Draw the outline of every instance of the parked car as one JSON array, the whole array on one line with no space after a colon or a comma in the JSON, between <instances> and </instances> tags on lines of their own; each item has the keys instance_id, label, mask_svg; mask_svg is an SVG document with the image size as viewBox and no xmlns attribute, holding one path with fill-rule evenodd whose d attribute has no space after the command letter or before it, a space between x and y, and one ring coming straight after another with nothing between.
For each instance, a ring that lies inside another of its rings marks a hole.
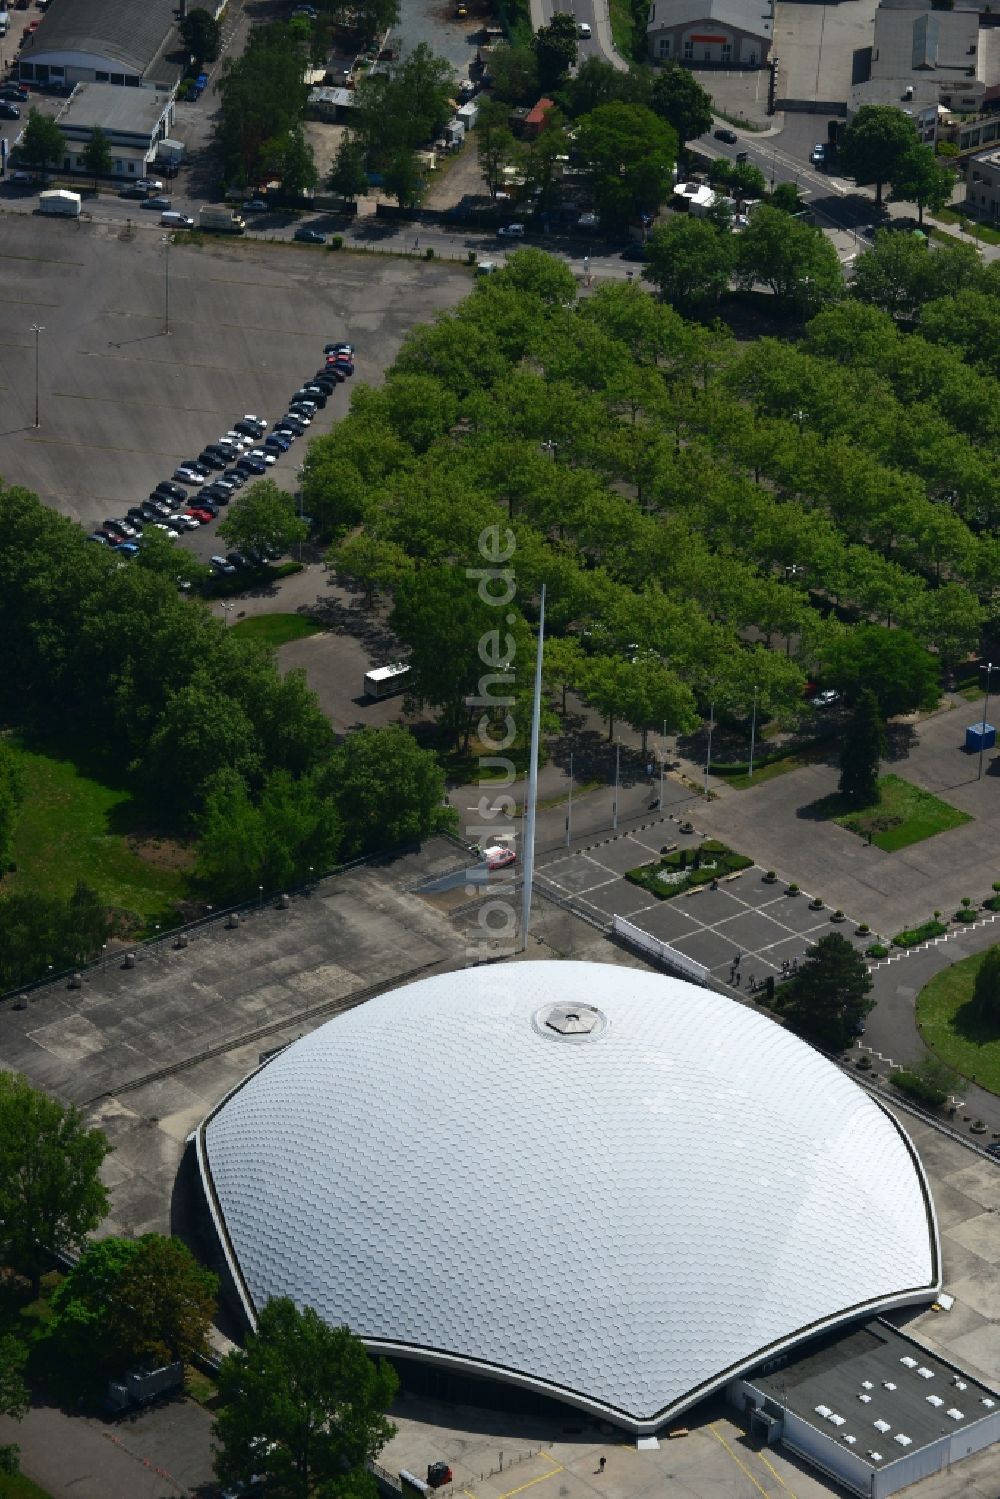
<instances>
[{"instance_id":1,"label":"parked car","mask_svg":"<svg viewBox=\"0 0 1000 1499\"><path fill-rule=\"evenodd\" d=\"M347 377L353 376L355 367L353 361L349 356L341 355L337 355L332 358L328 367L343 373Z\"/></svg>"},{"instance_id":2,"label":"parked car","mask_svg":"<svg viewBox=\"0 0 1000 1499\"><path fill-rule=\"evenodd\" d=\"M259 440L263 435L263 433L266 428L259 425L255 420L251 421L244 418L234 424L236 429L240 434Z\"/></svg>"},{"instance_id":3,"label":"parked car","mask_svg":"<svg viewBox=\"0 0 1000 1499\"><path fill-rule=\"evenodd\" d=\"M230 429L220 437L217 444L228 444L241 450L247 443L246 435L238 432L234 429Z\"/></svg>"},{"instance_id":4,"label":"parked car","mask_svg":"<svg viewBox=\"0 0 1000 1499\"><path fill-rule=\"evenodd\" d=\"M292 403L288 414L296 419L305 427L311 425L313 414L307 407L299 403Z\"/></svg>"},{"instance_id":5,"label":"parked car","mask_svg":"<svg viewBox=\"0 0 1000 1499\"><path fill-rule=\"evenodd\" d=\"M191 508L187 511L183 513L191 523L191 529L195 529L204 524L209 524L215 517L214 512L199 505Z\"/></svg>"},{"instance_id":6,"label":"parked car","mask_svg":"<svg viewBox=\"0 0 1000 1499\"><path fill-rule=\"evenodd\" d=\"M326 355L337 354L345 354L352 358L355 352L355 346L349 342L342 341L329 343L324 346L324 352Z\"/></svg>"},{"instance_id":7,"label":"parked car","mask_svg":"<svg viewBox=\"0 0 1000 1499\"><path fill-rule=\"evenodd\" d=\"M258 475L265 473L267 465L261 457L260 459L250 454L242 455L238 462L238 467L246 473Z\"/></svg>"},{"instance_id":8,"label":"parked car","mask_svg":"<svg viewBox=\"0 0 1000 1499\"><path fill-rule=\"evenodd\" d=\"M201 517L189 510L185 510L178 513L172 517L172 523L182 530L196 530L201 522Z\"/></svg>"},{"instance_id":9,"label":"parked car","mask_svg":"<svg viewBox=\"0 0 1000 1499\"><path fill-rule=\"evenodd\" d=\"M240 470L234 467L226 471L222 477L238 490L247 482L247 475Z\"/></svg>"},{"instance_id":10,"label":"parked car","mask_svg":"<svg viewBox=\"0 0 1000 1499\"><path fill-rule=\"evenodd\" d=\"M310 385L314 385L321 389L328 397L334 393L338 384L338 380L325 369L316 374L309 382Z\"/></svg>"},{"instance_id":11,"label":"parked car","mask_svg":"<svg viewBox=\"0 0 1000 1499\"><path fill-rule=\"evenodd\" d=\"M87 540L105 546L109 544L108 537L98 532L92 532L86 538Z\"/></svg>"},{"instance_id":12,"label":"parked car","mask_svg":"<svg viewBox=\"0 0 1000 1499\"><path fill-rule=\"evenodd\" d=\"M156 485L153 494L174 498L181 501L186 500L186 492L180 485L171 481L162 481Z\"/></svg>"},{"instance_id":13,"label":"parked car","mask_svg":"<svg viewBox=\"0 0 1000 1499\"><path fill-rule=\"evenodd\" d=\"M498 228L497 233L498 237L507 238L524 238L525 228L524 223L511 223Z\"/></svg>"},{"instance_id":14,"label":"parked car","mask_svg":"<svg viewBox=\"0 0 1000 1499\"><path fill-rule=\"evenodd\" d=\"M199 455L199 463L213 470L223 470L226 466L227 458L206 447Z\"/></svg>"},{"instance_id":15,"label":"parked car","mask_svg":"<svg viewBox=\"0 0 1000 1499\"><path fill-rule=\"evenodd\" d=\"M819 692L814 696L809 699L810 705L820 709L830 707L836 704L840 699L840 693L832 689L826 689Z\"/></svg>"},{"instance_id":16,"label":"parked car","mask_svg":"<svg viewBox=\"0 0 1000 1499\"><path fill-rule=\"evenodd\" d=\"M241 208L243 212L264 212L268 211L269 205L265 200L257 197L242 201Z\"/></svg>"},{"instance_id":17,"label":"parked car","mask_svg":"<svg viewBox=\"0 0 1000 1499\"><path fill-rule=\"evenodd\" d=\"M293 239L298 242L323 245L327 242L325 235L318 231L307 227L298 227L293 234Z\"/></svg>"},{"instance_id":18,"label":"parked car","mask_svg":"<svg viewBox=\"0 0 1000 1499\"><path fill-rule=\"evenodd\" d=\"M174 477L182 482L193 485L201 485L205 482L204 475L195 471L192 467L185 465L180 465L174 472Z\"/></svg>"},{"instance_id":19,"label":"parked car","mask_svg":"<svg viewBox=\"0 0 1000 1499\"><path fill-rule=\"evenodd\" d=\"M0 98L18 103L27 103L30 99L30 92L21 85L9 83L0 86Z\"/></svg>"},{"instance_id":20,"label":"parked car","mask_svg":"<svg viewBox=\"0 0 1000 1499\"><path fill-rule=\"evenodd\" d=\"M494 870L503 868L513 864L516 860L516 854L514 850L506 846L491 846L484 850L484 856L488 870Z\"/></svg>"},{"instance_id":21,"label":"parked car","mask_svg":"<svg viewBox=\"0 0 1000 1499\"><path fill-rule=\"evenodd\" d=\"M291 445L290 439L284 434L280 432L274 432L264 440L263 447L265 451L271 451L281 453L287 452Z\"/></svg>"},{"instance_id":22,"label":"parked car","mask_svg":"<svg viewBox=\"0 0 1000 1499\"><path fill-rule=\"evenodd\" d=\"M15 120L19 119L21 114L20 109L17 105L5 100L0 100L0 118Z\"/></svg>"},{"instance_id":23,"label":"parked car","mask_svg":"<svg viewBox=\"0 0 1000 1499\"><path fill-rule=\"evenodd\" d=\"M194 218L177 211L171 210L162 214L160 221L162 227L189 229L194 228Z\"/></svg>"},{"instance_id":24,"label":"parked car","mask_svg":"<svg viewBox=\"0 0 1000 1499\"><path fill-rule=\"evenodd\" d=\"M275 430L282 431L291 431L296 436L302 436L305 431L307 423L302 422L299 418L289 413L275 424Z\"/></svg>"},{"instance_id":25,"label":"parked car","mask_svg":"<svg viewBox=\"0 0 1000 1499\"><path fill-rule=\"evenodd\" d=\"M311 386L302 386L294 395L289 405L299 401L310 404L315 408L320 409L325 407L327 399L326 394L317 387Z\"/></svg>"},{"instance_id":26,"label":"parked car","mask_svg":"<svg viewBox=\"0 0 1000 1499\"><path fill-rule=\"evenodd\" d=\"M298 407L304 408L310 416L314 416L319 407L319 403L314 396L300 388L289 401L289 409L293 410ZM325 404L325 396L323 399Z\"/></svg>"},{"instance_id":27,"label":"parked car","mask_svg":"<svg viewBox=\"0 0 1000 1499\"><path fill-rule=\"evenodd\" d=\"M219 573L225 575L233 575L237 569L224 557L219 555L214 555L210 557L210 565Z\"/></svg>"},{"instance_id":28,"label":"parked car","mask_svg":"<svg viewBox=\"0 0 1000 1499\"><path fill-rule=\"evenodd\" d=\"M141 529L141 524L144 518L142 509L138 505L128 509L126 513L128 519L139 529Z\"/></svg>"},{"instance_id":29,"label":"parked car","mask_svg":"<svg viewBox=\"0 0 1000 1499\"><path fill-rule=\"evenodd\" d=\"M244 413L242 420L254 424L263 431L268 428L268 420L253 413Z\"/></svg>"},{"instance_id":30,"label":"parked car","mask_svg":"<svg viewBox=\"0 0 1000 1499\"><path fill-rule=\"evenodd\" d=\"M142 208L150 210L163 211L171 209L171 201L168 197L157 194L144 198L140 205Z\"/></svg>"},{"instance_id":31,"label":"parked car","mask_svg":"<svg viewBox=\"0 0 1000 1499\"><path fill-rule=\"evenodd\" d=\"M738 144L738 137L736 132L729 128L721 127L714 130L714 138L728 144Z\"/></svg>"},{"instance_id":32,"label":"parked car","mask_svg":"<svg viewBox=\"0 0 1000 1499\"><path fill-rule=\"evenodd\" d=\"M592 35L591 25L587 22L583 21L578 23L577 30L577 34L580 39L590 39Z\"/></svg>"},{"instance_id":33,"label":"parked car","mask_svg":"<svg viewBox=\"0 0 1000 1499\"><path fill-rule=\"evenodd\" d=\"M226 554L226 560L230 565L236 569L246 568L250 566L249 560L239 551L234 550Z\"/></svg>"},{"instance_id":34,"label":"parked car","mask_svg":"<svg viewBox=\"0 0 1000 1499\"><path fill-rule=\"evenodd\" d=\"M345 370L338 367L336 360L336 356L331 356L329 361L321 373L326 378L331 380L336 384L344 383L347 378L347 374Z\"/></svg>"},{"instance_id":35,"label":"parked car","mask_svg":"<svg viewBox=\"0 0 1000 1499\"><path fill-rule=\"evenodd\" d=\"M262 447L251 449L247 456L254 459L264 462L266 466L272 466L277 460L277 454Z\"/></svg>"},{"instance_id":36,"label":"parked car","mask_svg":"<svg viewBox=\"0 0 1000 1499\"><path fill-rule=\"evenodd\" d=\"M810 160L813 165L820 166L825 164L827 157L827 146L823 143L819 143L814 146L810 156Z\"/></svg>"},{"instance_id":37,"label":"parked car","mask_svg":"<svg viewBox=\"0 0 1000 1499\"><path fill-rule=\"evenodd\" d=\"M138 545L133 540L124 540L113 546L113 550L129 559L133 558L138 555L139 549Z\"/></svg>"}]
</instances>

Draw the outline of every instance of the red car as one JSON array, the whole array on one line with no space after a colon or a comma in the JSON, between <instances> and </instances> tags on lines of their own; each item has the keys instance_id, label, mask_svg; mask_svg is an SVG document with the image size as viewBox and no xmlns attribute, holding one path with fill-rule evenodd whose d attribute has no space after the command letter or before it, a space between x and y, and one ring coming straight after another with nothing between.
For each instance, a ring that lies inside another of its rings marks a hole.
<instances>
[{"instance_id":1,"label":"red car","mask_svg":"<svg viewBox=\"0 0 1000 1499\"><path fill-rule=\"evenodd\" d=\"M185 510L185 514L192 516L203 524L209 524L214 518L212 512L198 507L189 507Z\"/></svg>"},{"instance_id":2,"label":"red car","mask_svg":"<svg viewBox=\"0 0 1000 1499\"><path fill-rule=\"evenodd\" d=\"M516 854L514 850L505 846L492 846L485 849L484 856L488 870L497 870L513 864L516 860Z\"/></svg>"}]
</instances>

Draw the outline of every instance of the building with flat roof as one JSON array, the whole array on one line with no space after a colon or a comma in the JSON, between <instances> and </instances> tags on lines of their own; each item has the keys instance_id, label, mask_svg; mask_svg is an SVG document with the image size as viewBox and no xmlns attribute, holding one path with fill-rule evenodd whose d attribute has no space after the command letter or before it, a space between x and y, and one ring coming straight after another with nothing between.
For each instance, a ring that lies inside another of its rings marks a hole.
<instances>
[{"instance_id":1,"label":"building with flat roof","mask_svg":"<svg viewBox=\"0 0 1000 1499\"><path fill-rule=\"evenodd\" d=\"M52 0L37 29L25 42L19 56L18 72L21 79L37 83L62 83L68 87L81 81L136 87L146 84L174 88L182 75L184 62L177 30L178 0Z\"/></svg>"},{"instance_id":2,"label":"building with flat roof","mask_svg":"<svg viewBox=\"0 0 1000 1499\"><path fill-rule=\"evenodd\" d=\"M952 10L932 9L932 0L881 0L876 13L868 77L851 88L848 106L849 119L864 105L893 105L911 116L922 140L931 144L937 137L940 111L948 110L963 114L978 114L1000 78L987 75L994 66L995 48L981 44L979 9L958 5Z\"/></svg>"},{"instance_id":3,"label":"building with flat roof","mask_svg":"<svg viewBox=\"0 0 1000 1499\"><path fill-rule=\"evenodd\" d=\"M966 186L964 206L968 212L978 218L992 222L1000 222L1000 150L995 149L975 156L966 163Z\"/></svg>"},{"instance_id":4,"label":"building with flat roof","mask_svg":"<svg viewBox=\"0 0 1000 1499\"><path fill-rule=\"evenodd\" d=\"M699 67L752 68L764 66L769 56L773 38L773 0L652 0L647 21L647 45L649 58L654 63L677 62Z\"/></svg>"},{"instance_id":5,"label":"building with flat roof","mask_svg":"<svg viewBox=\"0 0 1000 1499\"><path fill-rule=\"evenodd\" d=\"M765 1017L681 979L601 963L530 961L444 973L380 995L338 1016L267 1061L214 1109L195 1134L202 1185L234 1291L250 1324L270 1297L288 1296L359 1335L372 1352L437 1372L464 1390L485 1385L588 1412L635 1434L649 1434L733 1378L821 1333L892 1307L931 1302L941 1286L937 1222L920 1161L896 1119L826 1058Z\"/></svg>"},{"instance_id":6,"label":"building with flat roof","mask_svg":"<svg viewBox=\"0 0 1000 1499\"><path fill-rule=\"evenodd\" d=\"M1000 1395L879 1318L766 1365L767 1372L738 1379L726 1390L730 1402L748 1414L751 1435L769 1444L778 1442L827 1472L855 1494L881 1499L1000 1441Z\"/></svg>"},{"instance_id":7,"label":"building with flat roof","mask_svg":"<svg viewBox=\"0 0 1000 1499\"><path fill-rule=\"evenodd\" d=\"M144 177L155 160L159 142L167 137L174 118L174 97L172 89L159 90L150 88L127 89L104 83L80 83L55 119L67 142L67 153L63 163L63 171L85 170L82 153L95 128L100 128L107 136L112 155L114 173L125 179Z\"/></svg>"}]
</instances>

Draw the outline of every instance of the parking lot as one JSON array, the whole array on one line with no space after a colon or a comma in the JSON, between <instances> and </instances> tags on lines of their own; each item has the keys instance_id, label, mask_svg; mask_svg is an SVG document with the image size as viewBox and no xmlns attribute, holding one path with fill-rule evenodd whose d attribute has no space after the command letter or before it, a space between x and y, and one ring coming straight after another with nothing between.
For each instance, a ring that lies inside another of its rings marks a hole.
<instances>
[{"instance_id":1,"label":"parking lot","mask_svg":"<svg viewBox=\"0 0 1000 1499\"><path fill-rule=\"evenodd\" d=\"M755 865L720 882L716 891L706 885L671 899L658 899L641 887L624 880L626 871L657 861L663 846L697 847L704 834L682 834L677 823L663 818L643 828L602 841L589 849L548 857L537 866L541 883L600 921L609 923L617 914L707 968L717 981L729 984L735 955L741 955L736 975L741 989L749 989L754 980L761 985L769 975L781 977L784 964L790 969L820 937L835 930L862 950L871 937L856 938L854 921L831 922L831 908L811 909L809 893L788 896L783 882L765 883L763 867Z\"/></svg>"},{"instance_id":2,"label":"parking lot","mask_svg":"<svg viewBox=\"0 0 1000 1499\"><path fill-rule=\"evenodd\" d=\"M24 486L89 529L140 502L186 458L194 458L247 411L275 420L299 385L322 365L324 343L344 337L358 346L358 377L376 383L393 360L408 327L459 301L470 290L468 275L454 267L385 259L325 255L304 247L218 243L164 248L160 226L85 223L0 214L0 252L4 289L0 307L3 479ZM300 438L269 472L284 488L293 489L306 444ZM347 409L351 383L341 386L309 430L309 436L325 433ZM38 323L38 426L34 427L36 338L31 326ZM200 551L217 550L207 526Z\"/></svg>"}]
</instances>

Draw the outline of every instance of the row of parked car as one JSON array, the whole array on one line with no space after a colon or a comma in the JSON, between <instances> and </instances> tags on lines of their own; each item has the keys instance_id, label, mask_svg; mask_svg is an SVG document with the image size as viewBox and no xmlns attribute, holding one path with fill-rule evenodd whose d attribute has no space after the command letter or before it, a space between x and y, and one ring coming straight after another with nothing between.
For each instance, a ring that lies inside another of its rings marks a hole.
<instances>
[{"instance_id":1,"label":"row of parked car","mask_svg":"<svg viewBox=\"0 0 1000 1499\"><path fill-rule=\"evenodd\" d=\"M270 433L268 420L253 413L245 413L217 442L207 445L196 459L186 460L175 469L172 479L159 482L144 503L131 507L123 518L107 520L87 538L110 548L127 558L136 556L144 529L150 527L176 537L210 523L251 477L261 477L308 427L338 386L354 374L354 345L344 342L326 344L324 367L294 393L285 416L276 421ZM253 552L213 556L210 563L217 574L231 575L243 566L261 566L270 557Z\"/></svg>"}]
</instances>

